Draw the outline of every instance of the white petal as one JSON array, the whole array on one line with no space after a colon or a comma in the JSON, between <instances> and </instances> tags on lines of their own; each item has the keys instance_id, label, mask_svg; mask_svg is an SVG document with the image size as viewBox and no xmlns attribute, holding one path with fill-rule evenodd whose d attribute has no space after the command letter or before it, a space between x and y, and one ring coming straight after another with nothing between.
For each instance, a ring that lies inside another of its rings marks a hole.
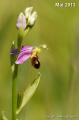
<instances>
[{"instance_id":1,"label":"white petal","mask_svg":"<svg viewBox=\"0 0 79 120\"><path fill-rule=\"evenodd\" d=\"M28 18L31 14L33 10L33 7L29 7L25 9L24 14L25 12L25 17Z\"/></svg>"},{"instance_id":2,"label":"white petal","mask_svg":"<svg viewBox=\"0 0 79 120\"><path fill-rule=\"evenodd\" d=\"M31 26L34 25L35 22L37 18L37 12L35 10L30 17L29 15L28 21Z\"/></svg>"}]
</instances>

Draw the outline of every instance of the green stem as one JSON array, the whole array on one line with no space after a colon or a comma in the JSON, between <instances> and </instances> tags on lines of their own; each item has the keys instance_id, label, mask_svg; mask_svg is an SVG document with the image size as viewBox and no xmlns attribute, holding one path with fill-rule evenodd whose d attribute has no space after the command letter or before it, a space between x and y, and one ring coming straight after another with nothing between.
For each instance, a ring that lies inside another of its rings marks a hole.
<instances>
[{"instance_id":1,"label":"green stem","mask_svg":"<svg viewBox=\"0 0 79 120\"><path fill-rule=\"evenodd\" d=\"M14 64L14 69L12 83L12 120L16 120L16 108L17 104L16 106L17 101L16 88L16 81L18 70L18 65Z\"/></svg>"},{"instance_id":2,"label":"green stem","mask_svg":"<svg viewBox=\"0 0 79 120\"><path fill-rule=\"evenodd\" d=\"M16 113L17 103L17 99L16 86L16 82L18 71L18 66L19 65L15 64L15 58L14 56L13 65L13 72L12 85L12 120L16 120ZM17 46L19 52L20 52L22 40L23 39L22 36L18 35Z\"/></svg>"},{"instance_id":3,"label":"green stem","mask_svg":"<svg viewBox=\"0 0 79 120\"><path fill-rule=\"evenodd\" d=\"M16 113L17 103L17 99L16 86L16 82L18 71L18 66L19 65L15 64L15 59L16 61L15 55L14 58L13 56L11 60L13 67L13 71L12 69L13 74L12 83L12 120L16 120ZM20 51L23 38L27 33L29 31L29 27L26 31L23 31L21 28L19 31L17 42L17 46L19 53Z\"/></svg>"},{"instance_id":4,"label":"green stem","mask_svg":"<svg viewBox=\"0 0 79 120\"><path fill-rule=\"evenodd\" d=\"M19 65L15 64L15 56L13 62L14 62L13 65L14 68L13 73L12 86L12 120L16 120L16 113L17 103L17 99L16 86L16 81L18 73L18 66ZM23 38L20 36L18 36L17 45L18 51L20 52L22 41Z\"/></svg>"},{"instance_id":5,"label":"green stem","mask_svg":"<svg viewBox=\"0 0 79 120\"><path fill-rule=\"evenodd\" d=\"M22 39L22 36L18 36L17 45L18 51L20 52L22 41L23 37Z\"/></svg>"}]
</instances>

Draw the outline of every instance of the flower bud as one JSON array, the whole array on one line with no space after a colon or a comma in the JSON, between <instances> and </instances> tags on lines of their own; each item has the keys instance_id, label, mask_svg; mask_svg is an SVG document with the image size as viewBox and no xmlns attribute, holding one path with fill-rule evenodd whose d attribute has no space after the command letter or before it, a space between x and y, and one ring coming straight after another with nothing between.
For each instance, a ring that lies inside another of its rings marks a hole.
<instances>
[{"instance_id":1,"label":"flower bud","mask_svg":"<svg viewBox=\"0 0 79 120\"><path fill-rule=\"evenodd\" d=\"M20 13L18 17L16 25L17 29L21 29L25 30L26 26L26 18L24 14L22 13Z\"/></svg>"},{"instance_id":2,"label":"flower bud","mask_svg":"<svg viewBox=\"0 0 79 120\"><path fill-rule=\"evenodd\" d=\"M37 12L35 11L33 11L33 7L28 7L30 8L26 8L25 11L25 15L27 22L29 26L33 26L37 18Z\"/></svg>"},{"instance_id":3,"label":"flower bud","mask_svg":"<svg viewBox=\"0 0 79 120\"><path fill-rule=\"evenodd\" d=\"M27 20L32 13L33 9L33 8L34 7L29 7L25 9L25 16Z\"/></svg>"},{"instance_id":4,"label":"flower bud","mask_svg":"<svg viewBox=\"0 0 79 120\"><path fill-rule=\"evenodd\" d=\"M30 17L29 15L28 21L31 26L33 26L37 18L37 12L35 10Z\"/></svg>"}]
</instances>

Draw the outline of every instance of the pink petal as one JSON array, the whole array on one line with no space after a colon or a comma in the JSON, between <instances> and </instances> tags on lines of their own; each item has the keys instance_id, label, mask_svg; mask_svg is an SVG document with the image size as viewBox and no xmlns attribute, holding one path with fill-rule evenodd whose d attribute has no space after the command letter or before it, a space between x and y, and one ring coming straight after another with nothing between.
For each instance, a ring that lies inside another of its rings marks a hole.
<instances>
[{"instance_id":1,"label":"pink petal","mask_svg":"<svg viewBox=\"0 0 79 120\"><path fill-rule=\"evenodd\" d=\"M32 55L31 54L27 54L25 51L24 53L20 53L15 63L18 64L22 64L28 59L30 59L28 58Z\"/></svg>"},{"instance_id":2,"label":"pink petal","mask_svg":"<svg viewBox=\"0 0 79 120\"><path fill-rule=\"evenodd\" d=\"M21 50L21 52L19 54L17 59L15 63L18 64L23 64L28 58L29 60L29 58L31 55L33 47L31 46L24 46Z\"/></svg>"},{"instance_id":3,"label":"pink petal","mask_svg":"<svg viewBox=\"0 0 79 120\"><path fill-rule=\"evenodd\" d=\"M24 46L23 48L22 46L21 52L25 52L24 51L28 52L32 52L33 47L31 46Z\"/></svg>"}]
</instances>

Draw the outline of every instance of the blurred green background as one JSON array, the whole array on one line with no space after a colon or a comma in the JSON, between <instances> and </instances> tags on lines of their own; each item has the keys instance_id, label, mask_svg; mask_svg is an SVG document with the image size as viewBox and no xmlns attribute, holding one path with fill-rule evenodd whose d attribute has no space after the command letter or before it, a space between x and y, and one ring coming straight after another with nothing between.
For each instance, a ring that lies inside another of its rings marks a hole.
<instances>
[{"instance_id":1,"label":"blurred green background","mask_svg":"<svg viewBox=\"0 0 79 120\"><path fill-rule=\"evenodd\" d=\"M17 41L17 37L16 22L18 14L22 11L24 11L25 8L30 6L34 6L34 8L38 13L38 19L35 25L25 38L23 42L23 44L30 45L34 45L47 44L48 48L48 50L43 50L41 54L40 53L41 68L38 70L34 69L31 65L30 60L19 67L19 73L17 81L17 91L21 91L36 77L38 72L40 71L42 75L41 80L36 92L25 108L24 108L19 117L22 117L22 120L53 120L52 116L55 115L78 115L79 113L79 102L78 104L79 98L79 4L78 6L79 2L78 0L64 0L65 3L66 2L76 2L76 6L71 8L63 8L55 7L55 3L60 1L60 0L7 0L0 0L0 113L5 110L5 113L9 119L10 120L11 120L11 97L12 81L11 77L10 58L10 51L11 45L13 40ZM63 118L60 118L56 120L63 120ZM61 0L61 2L63 2L63 0Z\"/></svg>"}]
</instances>

